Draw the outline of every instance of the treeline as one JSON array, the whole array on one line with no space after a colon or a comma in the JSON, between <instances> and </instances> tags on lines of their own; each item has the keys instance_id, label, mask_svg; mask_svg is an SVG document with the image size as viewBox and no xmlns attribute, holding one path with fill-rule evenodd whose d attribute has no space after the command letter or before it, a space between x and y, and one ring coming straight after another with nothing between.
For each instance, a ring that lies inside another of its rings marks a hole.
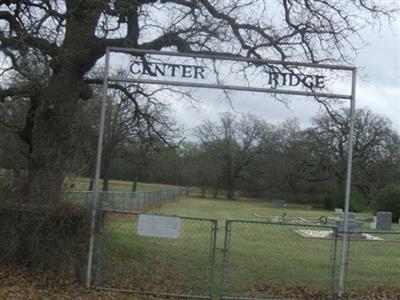
<instances>
[{"instance_id":1,"label":"treeline","mask_svg":"<svg viewBox=\"0 0 400 300\"><path fill-rule=\"evenodd\" d=\"M278 197L297 202L323 203L325 207L341 206L336 201L344 198L344 191L347 162L349 112L343 109L316 116L312 121L312 126L302 129L296 120L286 121L277 126L272 125L251 115L237 116L225 114L216 122L207 122L196 129L197 142L185 145L180 156L183 160L184 184L200 186L204 194L210 191L224 189L229 200L235 198L235 192L252 197L269 198ZM353 206L370 205L379 190L387 185L399 183L400 167L400 136L390 128L390 121L367 110L357 110L354 139L353 174Z\"/></svg>"},{"instance_id":2,"label":"treeline","mask_svg":"<svg viewBox=\"0 0 400 300\"><path fill-rule=\"evenodd\" d=\"M137 181L165 183L199 188L201 196L235 198L240 196L267 199L277 197L300 203L319 203L328 208L342 205L336 201L344 198L345 177L346 173L349 121L349 111L342 109L315 116L309 128L301 128L296 120L288 120L278 125L273 125L253 115L237 115L230 113L222 114L216 122L206 121L200 126L194 129L191 141L180 142L181 131L163 114L164 120L157 130L147 127L147 122L138 122L127 138L116 138L114 143L109 143L116 130L106 135L102 177L106 180L103 188L107 190L107 179L132 180L132 191L136 188ZM387 119L368 110L357 110L355 125L353 167L353 209L370 206L378 191L388 185L400 183L400 139L398 133L392 130L390 123ZM109 131L116 124L109 120ZM92 176L90 171L80 175ZM90 157L94 158L94 151L90 150Z\"/></svg>"},{"instance_id":3,"label":"treeline","mask_svg":"<svg viewBox=\"0 0 400 300\"><path fill-rule=\"evenodd\" d=\"M103 190L108 190L109 179L127 180L132 182L132 191L136 191L137 182L152 182L195 187L200 196L228 198L247 197L266 199L281 198L298 203L318 203L328 208L341 206L340 199L344 199L344 191L347 160L349 121L349 111L344 109L326 112L313 118L309 128L302 128L296 120L288 120L277 125L273 125L253 115L223 114L215 122L207 121L193 130L190 141L184 139L180 128L171 118L167 107L156 101L157 91L152 94L138 93L133 101L120 92L115 91L109 95L103 153L102 170ZM386 186L400 184L400 137L391 127L390 121L365 108L356 112L353 165L353 208L370 206L378 192ZM100 99L95 98L82 104L76 123L73 127L76 148L68 163L66 189L73 187L73 178L77 176L94 177ZM24 178L28 166L26 156L29 150L18 142L23 131L9 128L23 128L24 123L19 115L26 110L26 102L13 102L2 114L8 125L1 132L2 147L0 153L1 168L9 170L13 190L24 192L18 185L30 178Z\"/></svg>"},{"instance_id":4,"label":"treeline","mask_svg":"<svg viewBox=\"0 0 400 300\"><path fill-rule=\"evenodd\" d=\"M302 129L296 120L289 120L275 126L250 115L237 116L227 113L222 115L217 122L206 122L195 130L195 141L184 143L175 149L163 149L150 160L142 179L152 181L200 187L202 196L218 196L222 190L228 199L234 199L237 195L262 198L282 197L290 201L320 203L329 208L342 205L334 202L339 198L344 198L344 192L347 158L349 115L348 110L339 110L314 117L311 127ZM400 136L390 128L390 121L367 110L358 110L356 117L353 165L353 206L363 206L371 204L378 191L387 185L399 183L400 173ZM124 160L121 156L119 165L123 168L115 169L115 175L123 170Z\"/></svg>"}]
</instances>

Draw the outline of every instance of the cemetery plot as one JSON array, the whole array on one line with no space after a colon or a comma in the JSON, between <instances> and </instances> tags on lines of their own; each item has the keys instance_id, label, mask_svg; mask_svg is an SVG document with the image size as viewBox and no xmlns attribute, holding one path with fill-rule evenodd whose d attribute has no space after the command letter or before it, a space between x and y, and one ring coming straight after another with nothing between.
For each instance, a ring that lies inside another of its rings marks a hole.
<instances>
[{"instance_id":1,"label":"cemetery plot","mask_svg":"<svg viewBox=\"0 0 400 300\"><path fill-rule=\"evenodd\" d=\"M400 268L400 236L399 232L385 233L381 233L376 231L364 232L373 235L379 239L374 241L356 240L350 240L349 257L347 273L347 289L350 291L357 291L374 287L389 288L399 288Z\"/></svg>"},{"instance_id":2,"label":"cemetery plot","mask_svg":"<svg viewBox=\"0 0 400 300\"><path fill-rule=\"evenodd\" d=\"M227 243L225 272L224 276L225 284L223 288L223 297L228 297L276 299L284 297L286 292L297 290L306 290L309 297L324 297L330 294L332 287L332 272L334 263L332 259L335 249L336 240L332 238L322 239L307 239L297 233L298 230L311 230L328 229L324 226L312 225L275 223L248 221L227 221L226 225L229 235ZM290 297L285 297L292 298L295 294Z\"/></svg>"},{"instance_id":3,"label":"cemetery plot","mask_svg":"<svg viewBox=\"0 0 400 300\"><path fill-rule=\"evenodd\" d=\"M186 198L168 203L162 207L162 212L219 218L221 224L226 217L237 219L252 220L248 223L244 222L232 223L230 234L230 247L225 289L225 296L292 298L309 299L317 297L327 298L333 285L333 292L337 292L341 243L341 239L337 240L335 257L332 253L334 240L330 238L305 238L297 232L331 232L332 228L321 226L307 228L301 225L309 223L318 223L321 216L327 216L331 225L333 219L341 217L333 212L315 209L305 206L287 204L284 208L275 208L272 202L232 201L225 201L195 198ZM392 234L385 234L375 231L367 231L369 213L359 213L353 218L364 220L361 234L366 236L365 240L350 240L349 258L348 289L354 299L364 299L371 289L394 295L398 286L400 255L400 237L398 225L392 225ZM288 222L299 221L297 225L288 226L282 223L282 216L285 212ZM217 243L217 248L223 248L223 233L219 232ZM265 224L262 219L271 221L276 219L275 224ZM219 274L220 264L217 260L217 274Z\"/></svg>"},{"instance_id":4,"label":"cemetery plot","mask_svg":"<svg viewBox=\"0 0 400 300\"><path fill-rule=\"evenodd\" d=\"M189 219L175 217L164 219L156 217L158 223L163 222L170 227L167 233L157 227L139 229L139 215L130 213L108 213L103 221L105 225L99 237L99 246L96 281L99 288L117 288L141 293L172 294L210 297L210 288L214 283L213 296L222 295L226 297L283 298L294 298L309 299L314 297L327 298L337 287L341 238L334 239L331 233L336 227L331 225L309 225L310 222L318 223L321 215L327 216L331 219L335 217L334 212L310 209L306 207L286 205L282 208L277 208L271 203L247 201L224 201L204 199L182 198L162 205L161 210L163 214L210 217L219 219L220 228L213 248L212 234L212 224L197 218ZM382 289L394 290L398 284L400 265L398 261L400 236L395 232L387 233L363 230L361 234L366 240L350 239L348 285L350 293L365 294L369 289L378 287ZM281 218L275 222L260 221L261 217L272 220L277 216L287 214L287 221L303 220L297 224L289 224ZM211 277L213 249L215 253L215 280L211 282ZM226 216L249 221L230 221L224 226ZM357 214L362 220L366 216ZM221 281L225 282L221 291Z\"/></svg>"}]
</instances>

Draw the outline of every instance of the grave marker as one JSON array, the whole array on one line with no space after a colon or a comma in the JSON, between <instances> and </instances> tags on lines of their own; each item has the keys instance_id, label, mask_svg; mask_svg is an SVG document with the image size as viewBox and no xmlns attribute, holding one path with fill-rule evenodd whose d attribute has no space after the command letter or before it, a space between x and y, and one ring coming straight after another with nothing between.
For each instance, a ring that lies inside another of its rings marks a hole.
<instances>
[{"instance_id":1,"label":"grave marker","mask_svg":"<svg viewBox=\"0 0 400 300\"><path fill-rule=\"evenodd\" d=\"M376 229L380 231L389 231L391 230L392 218L392 212L387 212L379 211L381 212L377 212L376 219L377 217L376 224Z\"/></svg>"},{"instance_id":2,"label":"grave marker","mask_svg":"<svg viewBox=\"0 0 400 300\"><path fill-rule=\"evenodd\" d=\"M283 208L285 203L286 202L282 199L273 199L272 202L274 208Z\"/></svg>"}]
</instances>

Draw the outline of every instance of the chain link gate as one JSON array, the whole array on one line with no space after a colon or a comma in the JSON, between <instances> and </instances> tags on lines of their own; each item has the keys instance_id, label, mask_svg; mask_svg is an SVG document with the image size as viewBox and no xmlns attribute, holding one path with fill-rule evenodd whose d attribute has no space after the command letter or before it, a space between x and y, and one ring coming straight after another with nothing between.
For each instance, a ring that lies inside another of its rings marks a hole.
<instances>
[{"instance_id":1,"label":"chain link gate","mask_svg":"<svg viewBox=\"0 0 400 300\"><path fill-rule=\"evenodd\" d=\"M180 233L178 238L164 238L138 235L139 213L104 210L100 214L99 226L96 239L95 286L99 289L169 297L208 299L332 299L338 292L339 257L342 244L342 234L336 226L236 220L226 220L225 226L217 240L218 221L214 219L172 216L156 214L143 214L147 216L170 217L180 219ZM377 240L351 239L348 256L347 281L349 296L367 295L369 289L379 287L394 291L398 287L400 263L398 259L400 240L400 233L393 231L389 232L363 231L362 234L372 234ZM314 232L322 233L321 238L308 238L304 236ZM216 262L216 249L223 250L220 263Z\"/></svg>"},{"instance_id":2,"label":"chain link gate","mask_svg":"<svg viewBox=\"0 0 400 300\"><path fill-rule=\"evenodd\" d=\"M97 289L117 291L148 295L169 296L204 299L211 299L213 294L214 286L216 235L217 229L217 220L202 218L183 217L152 214L145 214L145 216L167 217L179 220L179 237L165 238L146 236L141 235L138 231L140 214L132 212L106 211L101 211L96 248L95 275L95 285Z\"/></svg>"},{"instance_id":3,"label":"chain link gate","mask_svg":"<svg viewBox=\"0 0 400 300\"><path fill-rule=\"evenodd\" d=\"M375 298L388 299L399 299L400 295L400 231L387 231L363 230L357 234L370 235L372 239L351 239L349 243L348 256L348 264L346 272L346 293L350 299L357 298L366 298L373 293L380 290L382 295Z\"/></svg>"},{"instance_id":4,"label":"chain link gate","mask_svg":"<svg viewBox=\"0 0 400 300\"><path fill-rule=\"evenodd\" d=\"M337 249L337 226L313 225L254 221L227 220L226 225L221 294L221 299L295 299L299 296L303 299L319 298L317 299L331 298L334 292ZM302 235L308 231L332 231L332 235L328 238L306 238Z\"/></svg>"}]
</instances>

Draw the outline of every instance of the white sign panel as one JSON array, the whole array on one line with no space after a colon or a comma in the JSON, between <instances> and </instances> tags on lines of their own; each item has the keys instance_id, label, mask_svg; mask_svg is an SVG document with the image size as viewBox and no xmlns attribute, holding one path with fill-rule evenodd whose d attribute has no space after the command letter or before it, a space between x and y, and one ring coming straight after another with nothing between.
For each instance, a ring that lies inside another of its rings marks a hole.
<instances>
[{"instance_id":1,"label":"white sign panel","mask_svg":"<svg viewBox=\"0 0 400 300\"><path fill-rule=\"evenodd\" d=\"M181 226L181 219L178 217L174 217L154 215L150 215L140 214L139 217L137 231L138 235L142 236L163 238L176 239L180 238Z\"/></svg>"}]
</instances>

